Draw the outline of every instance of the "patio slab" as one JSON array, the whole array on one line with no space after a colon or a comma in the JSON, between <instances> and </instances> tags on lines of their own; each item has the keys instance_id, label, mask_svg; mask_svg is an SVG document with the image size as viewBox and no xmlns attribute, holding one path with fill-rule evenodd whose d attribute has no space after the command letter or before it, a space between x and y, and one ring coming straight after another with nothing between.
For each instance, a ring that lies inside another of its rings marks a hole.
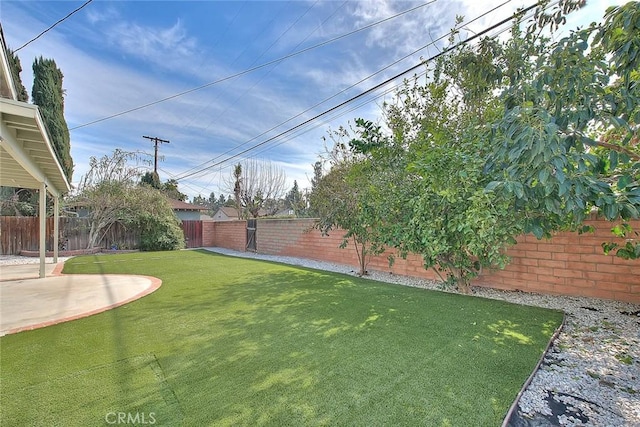
<instances>
[{"instance_id":1,"label":"patio slab","mask_svg":"<svg viewBox=\"0 0 640 427\"><path fill-rule=\"evenodd\" d=\"M46 265L47 277L38 279L39 265L0 266L0 336L43 327L92 315L129 303L153 292L161 286L161 280L153 277L132 275L60 275L63 263Z\"/></svg>"}]
</instances>

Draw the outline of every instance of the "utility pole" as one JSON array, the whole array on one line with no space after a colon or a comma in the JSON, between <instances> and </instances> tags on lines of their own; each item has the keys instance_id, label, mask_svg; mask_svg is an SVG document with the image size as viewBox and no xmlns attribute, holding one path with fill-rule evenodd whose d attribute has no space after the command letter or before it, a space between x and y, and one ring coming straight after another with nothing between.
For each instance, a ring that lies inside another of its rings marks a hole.
<instances>
[{"instance_id":1,"label":"utility pole","mask_svg":"<svg viewBox=\"0 0 640 427\"><path fill-rule=\"evenodd\" d=\"M158 176L157 172L158 156L158 143L170 143L170 141L168 140L164 140L157 137L144 136L142 137L150 140L153 141L155 145L154 166L154 172L155 176Z\"/></svg>"}]
</instances>

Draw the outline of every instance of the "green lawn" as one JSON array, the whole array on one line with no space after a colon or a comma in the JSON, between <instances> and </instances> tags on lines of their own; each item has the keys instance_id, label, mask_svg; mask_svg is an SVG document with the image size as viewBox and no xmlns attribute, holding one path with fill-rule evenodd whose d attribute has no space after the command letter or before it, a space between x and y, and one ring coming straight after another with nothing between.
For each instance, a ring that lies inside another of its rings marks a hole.
<instances>
[{"instance_id":1,"label":"green lawn","mask_svg":"<svg viewBox=\"0 0 640 427\"><path fill-rule=\"evenodd\" d=\"M131 273L157 276L164 282L157 292L129 304L91 317L1 338L1 383L0 426L54 425L73 426L114 425L120 412L139 424L203 426L301 426L305 425L360 426L444 425L457 426L498 426L563 317L560 312L471 297L386 284L348 276L266 262L228 257L206 252L186 251L79 257L67 262L64 273Z\"/></svg>"}]
</instances>

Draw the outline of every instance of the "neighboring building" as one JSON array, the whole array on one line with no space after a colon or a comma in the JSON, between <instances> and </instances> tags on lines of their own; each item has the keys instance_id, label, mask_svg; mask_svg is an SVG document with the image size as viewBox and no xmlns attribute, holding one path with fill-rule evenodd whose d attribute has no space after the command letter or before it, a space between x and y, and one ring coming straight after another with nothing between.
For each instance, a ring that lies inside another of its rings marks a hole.
<instances>
[{"instance_id":1,"label":"neighboring building","mask_svg":"<svg viewBox=\"0 0 640 427\"><path fill-rule=\"evenodd\" d=\"M273 215L273 217L280 218L287 218L287 217L291 218L295 218L296 216L294 209L289 208L285 208L285 209L280 210Z\"/></svg>"},{"instance_id":2,"label":"neighboring building","mask_svg":"<svg viewBox=\"0 0 640 427\"><path fill-rule=\"evenodd\" d=\"M171 205L177 217L181 220L209 220L212 218L206 214L207 208L202 206L192 204L174 199L170 199Z\"/></svg>"},{"instance_id":3,"label":"neighboring building","mask_svg":"<svg viewBox=\"0 0 640 427\"><path fill-rule=\"evenodd\" d=\"M239 218L238 212L236 208L232 207L220 207L213 216L213 220L218 221L225 221L238 220Z\"/></svg>"},{"instance_id":4,"label":"neighboring building","mask_svg":"<svg viewBox=\"0 0 640 427\"><path fill-rule=\"evenodd\" d=\"M218 221L229 221L241 219L239 217L237 209L233 207L220 207L213 216L213 220ZM263 217L267 215L266 211L262 209L258 212L258 217Z\"/></svg>"}]
</instances>

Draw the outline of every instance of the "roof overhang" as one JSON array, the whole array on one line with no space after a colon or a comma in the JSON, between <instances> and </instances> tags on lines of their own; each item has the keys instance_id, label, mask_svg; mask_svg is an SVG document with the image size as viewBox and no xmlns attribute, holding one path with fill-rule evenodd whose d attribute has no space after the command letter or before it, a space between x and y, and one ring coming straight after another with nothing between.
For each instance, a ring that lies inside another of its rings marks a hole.
<instances>
[{"instance_id":1,"label":"roof overhang","mask_svg":"<svg viewBox=\"0 0 640 427\"><path fill-rule=\"evenodd\" d=\"M46 184L47 190L55 196L59 196L70 191L70 185L55 154L45 126L37 106L23 102L0 98L0 186L39 189L42 183Z\"/></svg>"}]
</instances>

